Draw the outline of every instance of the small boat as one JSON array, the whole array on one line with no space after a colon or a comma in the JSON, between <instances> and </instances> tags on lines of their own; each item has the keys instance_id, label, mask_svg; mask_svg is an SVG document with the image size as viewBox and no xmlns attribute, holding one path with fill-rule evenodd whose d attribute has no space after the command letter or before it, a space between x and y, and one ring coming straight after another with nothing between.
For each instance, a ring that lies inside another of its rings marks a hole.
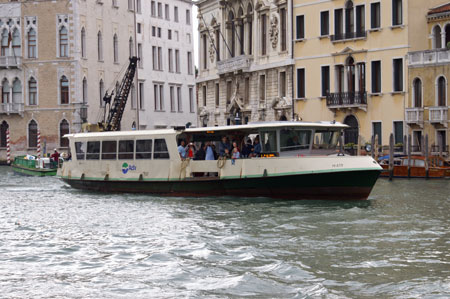
<instances>
[{"instance_id":1,"label":"small boat","mask_svg":"<svg viewBox=\"0 0 450 299\"><path fill-rule=\"evenodd\" d=\"M407 156L397 156L392 160L394 161L393 172L393 177L405 178L409 177L414 178L427 178L426 164L426 160L424 156L411 156L410 160ZM428 160L428 178L441 178L450 177L450 167L449 163L442 158L437 156L431 156ZM379 162L383 169L381 176L384 177L389 177L389 156L385 156L380 158ZM408 164L410 168L408 177Z\"/></svg>"},{"instance_id":2,"label":"small boat","mask_svg":"<svg viewBox=\"0 0 450 299\"><path fill-rule=\"evenodd\" d=\"M14 172L21 174L33 176L55 176L57 172L57 163L53 162L50 158L44 157L46 158L37 158L31 155L26 155L24 156L19 156L15 157L13 162L11 166Z\"/></svg>"}]
</instances>

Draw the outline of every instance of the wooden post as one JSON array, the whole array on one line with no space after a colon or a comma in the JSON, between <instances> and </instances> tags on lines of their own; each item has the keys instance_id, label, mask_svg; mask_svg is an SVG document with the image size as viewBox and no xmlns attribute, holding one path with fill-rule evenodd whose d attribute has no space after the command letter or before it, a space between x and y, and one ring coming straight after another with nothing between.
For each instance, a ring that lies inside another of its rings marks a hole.
<instances>
[{"instance_id":1,"label":"wooden post","mask_svg":"<svg viewBox=\"0 0 450 299\"><path fill-rule=\"evenodd\" d=\"M441 157L442 159L443 155L443 143L442 136L438 134L438 141L439 153L439 157Z\"/></svg>"},{"instance_id":2,"label":"wooden post","mask_svg":"<svg viewBox=\"0 0 450 299\"><path fill-rule=\"evenodd\" d=\"M361 137L362 136L358 135L357 150L357 156L360 156L361 154L361 144L360 146L361 141Z\"/></svg>"},{"instance_id":3,"label":"wooden post","mask_svg":"<svg viewBox=\"0 0 450 299\"><path fill-rule=\"evenodd\" d=\"M389 143L389 180L391 181L393 177L393 173L394 163L393 164L394 156L394 137L393 133L390 134Z\"/></svg>"},{"instance_id":4,"label":"wooden post","mask_svg":"<svg viewBox=\"0 0 450 299\"><path fill-rule=\"evenodd\" d=\"M339 154L343 155L345 154L344 151L344 139L342 135L341 134L339 141L340 146L339 150Z\"/></svg>"},{"instance_id":5,"label":"wooden post","mask_svg":"<svg viewBox=\"0 0 450 299\"><path fill-rule=\"evenodd\" d=\"M412 148L411 143L411 135L408 135L408 178L410 178L410 170L412 169L410 169L411 153Z\"/></svg>"},{"instance_id":6,"label":"wooden post","mask_svg":"<svg viewBox=\"0 0 450 299\"><path fill-rule=\"evenodd\" d=\"M421 135L421 142L420 140L421 149L420 149L423 157L425 154L424 146L425 140L425 136L423 135Z\"/></svg>"},{"instance_id":7,"label":"wooden post","mask_svg":"<svg viewBox=\"0 0 450 299\"><path fill-rule=\"evenodd\" d=\"M375 156L375 137L376 136L372 135L371 140L371 155L373 159Z\"/></svg>"},{"instance_id":8,"label":"wooden post","mask_svg":"<svg viewBox=\"0 0 450 299\"><path fill-rule=\"evenodd\" d=\"M426 179L430 178L429 177L429 165L428 148L428 134L426 134L425 139L425 149L424 147L425 155L425 163Z\"/></svg>"},{"instance_id":9,"label":"wooden post","mask_svg":"<svg viewBox=\"0 0 450 299\"><path fill-rule=\"evenodd\" d=\"M375 152L375 156L374 158L377 162L378 160L378 139L379 137L377 133L375 136L374 144L374 148L373 146Z\"/></svg>"},{"instance_id":10,"label":"wooden post","mask_svg":"<svg viewBox=\"0 0 450 299\"><path fill-rule=\"evenodd\" d=\"M407 135L404 135L403 138L403 154L406 155L407 155Z\"/></svg>"}]
</instances>

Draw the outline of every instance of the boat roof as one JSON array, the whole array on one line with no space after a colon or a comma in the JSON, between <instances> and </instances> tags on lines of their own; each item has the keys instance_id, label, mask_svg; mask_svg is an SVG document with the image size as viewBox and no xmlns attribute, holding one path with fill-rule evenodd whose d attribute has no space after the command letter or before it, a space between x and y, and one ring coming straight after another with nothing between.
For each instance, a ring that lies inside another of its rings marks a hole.
<instances>
[{"instance_id":1,"label":"boat roof","mask_svg":"<svg viewBox=\"0 0 450 299\"><path fill-rule=\"evenodd\" d=\"M155 135L167 135L179 133L196 133L216 131L234 131L238 130L247 131L255 131L259 129L279 128L288 127L309 128L340 129L347 128L347 125L337 122L324 122L326 121L315 122L280 121L276 121L272 122L254 122L243 125L217 126L180 129L173 129L175 128L167 129L143 130L124 131L106 132L94 132L70 134L63 135L66 137L97 137L132 136Z\"/></svg>"}]
</instances>

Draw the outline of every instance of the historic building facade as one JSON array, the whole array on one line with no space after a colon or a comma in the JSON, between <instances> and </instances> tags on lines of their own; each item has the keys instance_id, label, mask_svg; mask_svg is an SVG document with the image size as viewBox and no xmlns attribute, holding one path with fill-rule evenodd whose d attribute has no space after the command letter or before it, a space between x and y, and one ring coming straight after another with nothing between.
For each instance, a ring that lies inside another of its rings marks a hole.
<instances>
[{"instance_id":1,"label":"historic building facade","mask_svg":"<svg viewBox=\"0 0 450 299\"><path fill-rule=\"evenodd\" d=\"M443 0L417 1L395 0L377 0L373 1L355 0L313 1L307 0L295 0L293 16L294 24L295 88L295 111L302 120L336 120L347 124L351 127L345 132L345 143L357 143L360 135L362 143L371 141L371 135L379 135L379 144L388 145L390 132L395 134L395 143L402 143L407 130L404 120L404 109L408 94L408 66L407 55L408 51L425 50L427 44L425 38L430 32L424 22L428 9L442 4Z\"/></svg>"},{"instance_id":2,"label":"historic building facade","mask_svg":"<svg viewBox=\"0 0 450 299\"><path fill-rule=\"evenodd\" d=\"M208 126L238 124L254 121L289 120L293 119L292 106L292 92L293 72L291 24L292 17L291 10L291 1L282 0L276 1L260 0L256 1L216 0L202 0L196 3L198 7L199 56L199 68L197 80L198 121L200 126Z\"/></svg>"},{"instance_id":3,"label":"historic building facade","mask_svg":"<svg viewBox=\"0 0 450 299\"><path fill-rule=\"evenodd\" d=\"M450 140L448 111L449 113L448 86L448 81L450 78L450 3L446 3L429 11L427 17L427 26L424 19L422 23L428 29L424 37L424 41L428 37L428 50L411 52L408 55L408 80L409 96L406 103L405 116L406 123L408 124L408 132L412 137L412 146L414 152L422 152L423 148L423 136L428 135L430 149L432 154L442 154L448 157Z\"/></svg>"},{"instance_id":4,"label":"historic building facade","mask_svg":"<svg viewBox=\"0 0 450 299\"><path fill-rule=\"evenodd\" d=\"M136 1L137 51L140 58L138 73L139 104L141 109L139 119L140 127L149 129L158 128L168 128L176 126L183 126L190 122L195 127L197 123L195 96L195 80L192 15L192 0L152 0L150 1Z\"/></svg>"}]
</instances>

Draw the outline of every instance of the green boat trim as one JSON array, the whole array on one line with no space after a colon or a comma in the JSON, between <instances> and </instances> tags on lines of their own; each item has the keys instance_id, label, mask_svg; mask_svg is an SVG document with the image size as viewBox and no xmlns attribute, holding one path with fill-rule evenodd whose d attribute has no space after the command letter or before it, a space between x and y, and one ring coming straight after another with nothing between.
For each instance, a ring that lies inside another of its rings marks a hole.
<instances>
[{"instance_id":1,"label":"green boat trim","mask_svg":"<svg viewBox=\"0 0 450 299\"><path fill-rule=\"evenodd\" d=\"M44 168L36 167L36 162L39 160L31 160L25 159L25 156L19 156L14 158L14 160L10 167L12 167L14 172L21 174L33 176L55 176L57 172L57 167L51 168Z\"/></svg>"}]
</instances>

